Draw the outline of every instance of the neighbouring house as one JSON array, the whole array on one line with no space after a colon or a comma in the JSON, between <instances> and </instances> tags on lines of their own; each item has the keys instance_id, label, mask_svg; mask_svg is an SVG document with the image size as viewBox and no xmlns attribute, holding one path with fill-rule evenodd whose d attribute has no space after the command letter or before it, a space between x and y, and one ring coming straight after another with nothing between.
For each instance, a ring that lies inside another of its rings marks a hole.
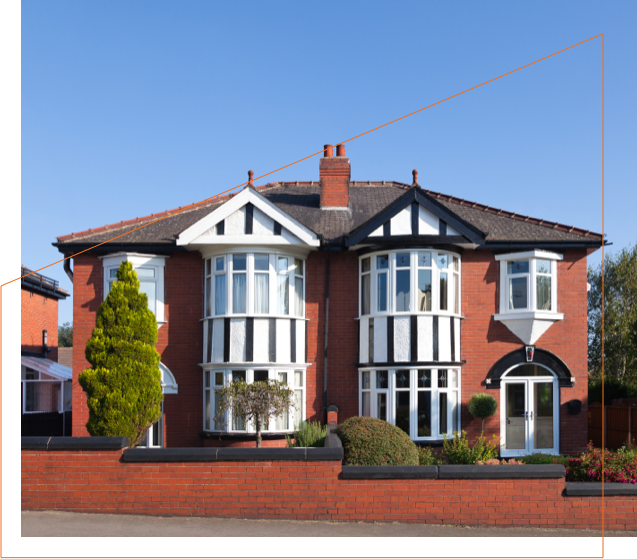
<instances>
[{"instance_id":1,"label":"neighbouring house","mask_svg":"<svg viewBox=\"0 0 637 559\"><path fill-rule=\"evenodd\" d=\"M21 266L21 396L22 400L21 415L21 428L23 436L59 436L71 434L72 378L72 369L58 362L58 302L65 299L69 296L68 292L60 287L57 281Z\"/></svg>"},{"instance_id":2,"label":"neighbouring house","mask_svg":"<svg viewBox=\"0 0 637 559\"><path fill-rule=\"evenodd\" d=\"M500 404L496 415L485 422L485 433L501 436L501 455L510 456L538 451L572 453L582 450L587 442L587 256L604 243L600 234L495 208L421 188L414 170L412 185L389 181L352 181L344 146L327 146L319 166L319 181L272 183L255 187L251 181L241 192L178 212L173 210L60 237L54 245L65 255L91 249L73 258L74 304L73 380L88 366L83 351L94 327L97 312L123 259L133 263L156 319L165 398L163 419L150 431L151 446L253 445L253 427L228 413L219 414L214 390L238 378L251 382L269 378L287 382L296 394L297 407L287 416L268 422L263 445L285 445L284 437L302 420L325 420L328 404L337 406L339 420L358 415L373 415L398 426L420 444L440 444L444 434L462 429L475 437L482 423L469 415L465 405L475 392L492 393ZM74 382L73 435L86 435L87 407L82 389ZM89 249L118 235L113 242Z\"/></svg>"}]
</instances>

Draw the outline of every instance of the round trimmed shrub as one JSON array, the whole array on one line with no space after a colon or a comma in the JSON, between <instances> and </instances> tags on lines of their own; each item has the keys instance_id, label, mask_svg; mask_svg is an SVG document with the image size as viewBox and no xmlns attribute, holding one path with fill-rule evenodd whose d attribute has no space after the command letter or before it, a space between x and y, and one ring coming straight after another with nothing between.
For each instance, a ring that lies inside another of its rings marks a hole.
<instances>
[{"instance_id":1,"label":"round trimmed shrub","mask_svg":"<svg viewBox=\"0 0 637 559\"><path fill-rule=\"evenodd\" d=\"M494 415L497 409L497 400L492 396L485 393L476 393L471 396L468 405L468 410L471 415L482 420L482 431L484 431L484 419L485 419Z\"/></svg>"},{"instance_id":2,"label":"round trimmed shrub","mask_svg":"<svg viewBox=\"0 0 637 559\"><path fill-rule=\"evenodd\" d=\"M344 451L344 465L419 465L419 458L417 447L407 434L399 428L379 419L368 417L351 417L338 426L337 433L342 440Z\"/></svg>"}]
</instances>

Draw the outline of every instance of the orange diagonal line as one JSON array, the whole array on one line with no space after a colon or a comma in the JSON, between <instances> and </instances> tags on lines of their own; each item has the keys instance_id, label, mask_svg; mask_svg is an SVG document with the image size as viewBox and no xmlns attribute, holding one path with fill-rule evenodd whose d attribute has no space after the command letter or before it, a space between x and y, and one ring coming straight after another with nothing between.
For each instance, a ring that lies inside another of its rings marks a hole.
<instances>
[{"instance_id":1,"label":"orange diagonal line","mask_svg":"<svg viewBox=\"0 0 637 559\"><path fill-rule=\"evenodd\" d=\"M548 55L472 87L393 120L362 133L336 144L336 146L341 145L387 126L428 109L475 89L495 81L520 70L592 40L602 36L604 34L599 34ZM205 203L248 184L247 181L218 194L201 201L179 209L169 214L151 221L122 234L78 252L5 283L0 286L2 287L29 275L36 273L49 267L108 243L138 230L184 211ZM322 149L318 151L253 179L258 180L320 154L325 150Z\"/></svg>"}]
</instances>

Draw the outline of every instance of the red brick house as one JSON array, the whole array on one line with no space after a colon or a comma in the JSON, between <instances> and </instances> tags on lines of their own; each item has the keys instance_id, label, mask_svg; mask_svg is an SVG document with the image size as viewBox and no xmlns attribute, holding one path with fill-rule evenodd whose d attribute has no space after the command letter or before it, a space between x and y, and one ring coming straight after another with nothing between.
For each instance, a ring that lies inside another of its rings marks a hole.
<instances>
[{"instance_id":1,"label":"red brick house","mask_svg":"<svg viewBox=\"0 0 637 559\"><path fill-rule=\"evenodd\" d=\"M344 147L326 147L318 181L249 185L237 194L172 215L155 215L60 237L54 245L67 256L164 216L169 217L74 258L74 380L87 365L83 350L117 266L124 259L132 261L157 319L165 393L163 422L150 433L155 444L169 446L233 445L252 444L252 426L215 412L215 388L240 377L249 382L267 378L283 380L295 389L298 406L286 417L270 421L263 444L284 445L283 435L301 420L325 419L328 405L337 405L340 420L357 415L372 415L396 424L421 444L439 444L443 434L462 429L475 436L481 424L468 414L466 404L473 393L487 391L499 401L498 413L486 422L486 432L502 436L502 455L509 456L537 451L570 453L583 449L587 441L587 255L602 245L600 234L520 215L426 190L418 185L416 171L412 186L395 182L352 181ZM73 435L83 435L88 414L82 390L75 382Z\"/></svg>"}]
</instances>

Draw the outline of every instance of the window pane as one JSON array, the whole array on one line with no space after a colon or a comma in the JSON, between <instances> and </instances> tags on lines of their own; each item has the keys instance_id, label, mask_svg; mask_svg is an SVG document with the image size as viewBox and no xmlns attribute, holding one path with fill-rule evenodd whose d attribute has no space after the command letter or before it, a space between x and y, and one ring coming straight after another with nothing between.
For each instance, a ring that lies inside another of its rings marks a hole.
<instances>
[{"instance_id":1,"label":"window pane","mask_svg":"<svg viewBox=\"0 0 637 559\"><path fill-rule=\"evenodd\" d=\"M370 400L371 396L370 392L363 392L362 395L362 414L360 414L364 417L369 417L371 413L370 408Z\"/></svg>"},{"instance_id":2,"label":"window pane","mask_svg":"<svg viewBox=\"0 0 637 559\"><path fill-rule=\"evenodd\" d=\"M387 393L378 393L377 396L377 418L384 421L387 421Z\"/></svg>"},{"instance_id":3,"label":"window pane","mask_svg":"<svg viewBox=\"0 0 637 559\"><path fill-rule=\"evenodd\" d=\"M438 373L438 388L447 388L448 386L448 371L446 370L439 370Z\"/></svg>"},{"instance_id":4,"label":"window pane","mask_svg":"<svg viewBox=\"0 0 637 559\"><path fill-rule=\"evenodd\" d=\"M388 372L385 370L381 370L376 372L376 388L380 389L384 389L388 388Z\"/></svg>"},{"instance_id":5,"label":"window pane","mask_svg":"<svg viewBox=\"0 0 637 559\"><path fill-rule=\"evenodd\" d=\"M303 372L301 371L296 371L294 372L295 378L295 382L294 386L298 388L299 387L303 387Z\"/></svg>"},{"instance_id":6,"label":"window pane","mask_svg":"<svg viewBox=\"0 0 637 559\"><path fill-rule=\"evenodd\" d=\"M276 423L275 428L277 431L288 430L289 428L289 411L285 411L282 415L276 417ZM286 373L279 373L279 379L281 382L281 374L285 374L287 377Z\"/></svg>"},{"instance_id":7,"label":"window pane","mask_svg":"<svg viewBox=\"0 0 637 559\"><path fill-rule=\"evenodd\" d=\"M431 285L431 270L418 270L418 311L431 311L432 286Z\"/></svg>"},{"instance_id":8,"label":"window pane","mask_svg":"<svg viewBox=\"0 0 637 559\"><path fill-rule=\"evenodd\" d=\"M211 312L211 278L207 276L205 283L206 299L206 303L205 310L206 316L210 316Z\"/></svg>"},{"instance_id":9,"label":"window pane","mask_svg":"<svg viewBox=\"0 0 637 559\"><path fill-rule=\"evenodd\" d=\"M431 398L432 394L431 391L418 391L418 404L417 435L419 437L431 437Z\"/></svg>"},{"instance_id":10,"label":"window pane","mask_svg":"<svg viewBox=\"0 0 637 559\"><path fill-rule=\"evenodd\" d=\"M452 370L447 372L448 379L448 383L449 387L453 388L457 388L458 386L458 372L454 370Z\"/></svg>"},{"instance_id":11,"label":"window pane","mask_svg":"<svg viewBox=\"0 0 637 559\"><path fill-rule=\"evenodd\" d=\"M409 267L410 265L410 254L408 253L400 253L396 255L396 265L398 268L402 268Z\"/></svg>"},{"instance_id":12,"label":"window pane","mask_svg":"<svg viewBox=\"0 0 637 559\"><path fill-rule=\"evenodd\" d=\"M455 272L459 271L459 262L457 257L453 255L452 260L452 270Z\"/></svg>"},{"instance_id":13,"label":"window pane","mask_svg":"<svg viewBox=\"0 0 637 559\"><path fill-rule=\"evenodd\" d=\"M388 275L385 271L385 273L381 273L377 275L378 283L378 312L387 312L387 281Z\"/></svg>"},{"instance_id":14,"label":"window pane","mask_svg":"<svg viewBox=\"0 0 637 559\"><path fill-rule=\"evenodd\" d=\"M254 382L260 382L267 381L268 379L268 371L266 370L256 370L258 371L254 371Z\"/></svg>"},{"instance_id":15,"label":"window pane","mask_svg":"<svg viewBox=\"0 0 637 559\"><path fill-rule=\"evenodd\" d=\"M156 313L156 285L155 281L140 281L140 292L145 293L148 298L148 308L154 313Z\"/></svg>"},{"instance_id":16,"label":"window pane","mask_svg":"<svg viewBox=\"0 0 637 559\"><path fill-rule=\"evenodd\" d=\"M396 312L405 312L410 310L410 270L398 270L396 273Z\"/></svg>"},{"instance_id":17,"label":"window pane","mask_svg":"<svg viewBox=\"0 0 637 559\"><path fill-rule=\"evenodd\" d=\"M448 282L449 296L450 296L452 303L455 307L455 282L456 276L453 272L449 275Z\"/></svg>"},{"instance_id":18,"label":"window pane","mask_svg":"<svg viewBox=\"0 0 637 559\"><path fill-rule=\"evenodd\" d=\"M233 412L233 430L245 430L245 419L244 417ZM232 371L232 378L233 382L242 381L246 380L246 371Z\"/></svg>"},{"instance_id":19,"label":"window pane","mask_svg":"<svg viewBox=\"0 0 637 559\"><path fill-rule=\"evenodd\" d=\"M421 267L431 267L431 253L429 252L419 252L418 255L418 266Z\"/></svg>"},{"instance_id":20,"label":"window pane","mask_svg":"<svg viewBox=\"0 0 637 559\"><path fill-rule=\"evenodd\" d=\"M516 261L507 261L507 274L514 274L529 273L529 260L518 260Z\"/></svg>"},{"instance_id":21,"label":"window pane","mask_svg":"<svg viewBox=\"0 0 637 559\"><path fill-rule=\"evenodd\" d=\"M243 254L237 254L233 256L233 271L245 271L247 268L247 255Z\"/></svg>"},{"instance_id":22,"label":"window pane","mask_svg":"<svg viewBox=\"0 0 637 559\"><path fill-rule=\"evenodd\" d=\"M258 273L254 275L255 303L255 313L259 313L261 314L269 312L269 275L267 274Z\"/></svg>"},{"instance_id":23,"label":"window pane","mask_svg":"<svg viewBox=\"0 0 637 559\"><path fill-rule=\"evenodd\" d=\"M410 384L410 371L406 370L400 370L396 372L396 388L409 388Z\"/></svg>"},{"instance_id":24,"label":"window pane","mask_svg":"<svg viewBox=\"0 0 637 559\"><path fill-rule=\"evenodd\" d=\"M362 270L362 272L366 272L370 271L370 258L363 258L361 262Z\"/></svg>"},{"instance_id":25,"label":"window pane","mask_svg":"<svg viewBox=\"0 0 637 559\"><path fill-rule=\"evenodd\" d=\"M526 309L528 304L527 301L527 279L525 276L520 278L509 278L509 309Z\"/></svg>"},{"instance_id":26,"label":"window pane","mask_svg":"<svg viewBox=\"0 0 637 559\"><path fill-rule=\"evenodd\" d=\"M376 265L377 270L384 269L388 269L388 255L379 255L375 258L377 258Z\"/></svg>"},{"instance_id":27,"label":"window pane","mask_svg":"<svg viewBox=\"0 0 637 559\"><path fill-rule=\"evenodd\" d=\"M211 423L212 427L217 430L226 430L225 416L225 412L221 412L220 407L220 400L219 396L215 394L214 397L214 417Z\"/></svg>"},{"instance_id":28,"label":"window pane","mask_svg":"<svg viewBox=\"0 0 637 559\"><path fill-rule=\"evenodd\" d=\"M446 254L439 254L438 257L438 267L441 269L447 269L449 264L449 256Z\"/></svg>"},{"instance_id":29,"label":"window pane","mask_svg":"<svg viewBox=\"0 0 637 559\"><path fill-rule=\"evenodd\" d=\"M447 393L439 393L439 416L440 434L444 434L448 432L447 429Z\"/></svg>"},{"instance_id":30,"label":"window pane","mask_svg":"<svg viewBox=\"0 0 637 559\"><path fill-rule=\"evenodd\" d=\"M300 259L295 259L295 274L298 275L302 276L303 274L303 261Z\"/></svg>"},{"instance_id":31,"label":"window pane","mask_svg":"<svg viewBox=\"0 0 637 559\"><path fill-rule=\"evenodd\" d=\"M115 267L114 269L110 269L109 274L110 278L116 279L117 277L117 270Z\"/></svg>"},{"instance_id":32,"label":"window pane","mask_svg":"<svg viewBox=\"0 0 637 559\"><path fill-rule=\"evenodd\" d=\"M288 271L288 258L284 257L278 257L277 270L280 272L284 272Z\"/></svg>"},{"instance_id":33,"label":"window pane","mask_svg":"<svg viewBox=\"0 0 637 559\"><path fill-rule=\"evenodd\" d=\"M211 394L210 390L205 390L205 425L206 429L209 429L211 424L211 419L210 412L211 414L210 403Z\"/></svg>"},{"instance_id":34,"label":"window pane","mask_svg":"<svg viewBox=\"0 0 637 559\"><path fill-rule=\"evenodd\" d=\"M372 374L368 371L362 373L362 389L369 389L370 387L370 374Z\"/></svg>"},{"instance_id":35,"label":"window pane","mask_svg":"<svg viewBox=\"0 0 637 559\"><path fill-rule=\"evenodd\" d=\"M289 315L289 278L286 274L285 276L279 275L277 278L278 285L277 288L277 295L278 303L277 310L278 314Z\"/></svg>"},{"instance_id":36,"label":"window pane","mask_svg":"<svg viewBox=\"0 0 637 559\"><path fill-rule=\"evenodd\" d=\"M551 276L536 276L537 286L537 310L551 310Z\"/></svg>"},{"instance_id":37,"label":"window pane","mask_svg":"<svg viewBox=\"0 0 637 559\"><path fill-rule=\"evenodd\" d=\"M410 408L409 404L410 396L410 391L401 391L396 393L396 426L403 430L408 435L410 435Z\"/></svg>"},{"instance_id":38,"label":"window pane","mask_svg":"<svg viewBox=\"0 0 637 559\"><path fill-rule=\"evenodd\" d=\"M459 314L460 312L460 278L459 274L453 274L455 282L454 289L454 313Z\"/></svg>"},{"instance_id":39,"label":"window pane","mask_svg":"<svg viewBox=\"0 0 637 559\"><path fill-rule=\"evenodd\" d=\"M546 274L550 274L551 272L551 261L549 260L536 260L536 269L537 273Z\"/></svg>"},{"instance_id":40,"label":"window pane","mask_svg":"<svg viewBox=\"0 0 637 559\"><path fill-rule=\"evenodd\" d=\"M448 310L448 272L440 272L440 310Z\"/></svg>"},{"instance_id":41,"label":"window pane","mask_svg":"<svg viewBox=\"0 0 637 559\"><path fill-rule=\"evenodd\" d=\"M302 424L302 390L295 390L294 395L295 408L294 417L294 428L296 428Z\"/></svg>"},{"instance_id":42,"label":"window pane","mask_svg":"<svg viewBox=\"0 0 637 559\"><path fill-rule=\"evenodd\" d=\"M287 372L278 372L277 377L278 375L278 381L282 383L287 384Z\"/></svg>"},{"instance_id":43,"label":"window pane","mask_svg":"<svg viewBox=\"0 0 637 559\"><path fill-rule=\"evenodd\" d=\"M458 391L451 391L449 394L451 410L451 432L459 432L458 411Z\"/></svg>"},{"instance_id":44,"label":"window pane","mask_svg":"<svg viewBox=\"0 0 637 559\"><path fill-rule=\"evenodd\" d=\"M219 272L224 270L224 257L219 257L217 258L216 259L216 271L218 271Z\"/></svg>"},{"instance_id":45,"label":"window pane","mask_svg":"<svg viewBox=\"0 0 637 559\"><path fill-rule=\"evenodd\" d=\"M218 372L216 373L215 374L215 384L218 386L223 386L223 373L219 372Z\"/></svg>"},{"instance_id":46,"label":"window pane","mask_svg":"<svg viewBox=\"0 0 637 559\"><path fill-rule=\"evenodd\" d=\"M225 313L226 289L225 275L215 276L215 314L217 315Z\"/></svg>"},{"instance_id":47,"label":"window pane","mask_svg":"<svg viewBox=\"0 0 637 559\"><path fill-rule=\"evenodd\" d=\"M254 262L255 270L260 271L269 271L269 256L266 254L255 254L254 258Z\"/></svg>"},{"instance_id":48,"label":"window pane","mask_svg":"<svg viewBox=\"0 0 637 559\"><path fill-rule=\"evenodd\" d=\"M364 274L361 279L361 313L364 315L370 314L370 306L371 274Z\"/></svg>"},{"instance_id":49,"label":"window pane","mask_svg":"<svg viewBox=\"0 0 637 559\"><path fill-rule=\"evenodd\" d=\"M246 273L239 273L237 274L233 274L233 313L246 313Z\"/></svg>"},{"instance_id":50,"label":"window pane","mask_svg":"<svg viewBox=\"0 0 637 559\"><path fill-rule=\"evenodd\" d=\"M205 371L204 374L204 386L206 387L210 387L210 373L209 371Z\"/></svg>"},{"instance_id":51,"label":"window pane","mask_svg":"<svg viewBox=\"0 0 637 559\"><path fill-rule=\"evenodd\" d=\"M303 286L304 281L303 278L296 277L295 280L295 316L303 316L304 312Z\"/></svg>"},{"instance_id":52,"label":"window pane","mask_svg":"<svg viewBox=\"0 0 637 559\"><path fill-rule=\"evenodd\" d=\"M232 371L232 381L235 382L242 381L246 382L246 372L244 371Z\"/></svg>"},{"instance_id":53,"label":"window pane","mask_svg":"<svg viewBox=\"0 0 637 559\"><path fill-rule=\"evenodd\" d=\"M431 388L431 370L418 370L418 388Z\"/></svg>"},{"instance_id":54,"label":"window pane","mask_svg":"<svg viewBox=\"0 0 637 559\"><path fill-rule=\"evenodd\" d=\"M205 273L206 275L210 275L211 273L211 261L210 259L206 259L205 262Z\"/></svg>"},{"instance_id":55,"label":"window pane","mask_svg":"<svg viewBox=\"0 0 637 559\"><path fill-rule=\"evenodd\" d=\"M134 271L136 271L138 278L154 278L155 276L155 270L152 268L138 268Z\"/></svg>"}]
</instances>

